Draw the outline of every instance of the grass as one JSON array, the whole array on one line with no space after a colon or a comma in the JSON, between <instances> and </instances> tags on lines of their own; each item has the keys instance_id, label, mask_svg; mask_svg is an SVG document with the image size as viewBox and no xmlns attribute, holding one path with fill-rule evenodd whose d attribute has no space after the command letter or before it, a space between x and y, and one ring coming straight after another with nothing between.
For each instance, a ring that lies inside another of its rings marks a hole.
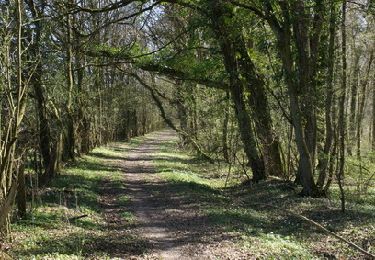
<instances>
[{"instance_id":1,"label":"grass","mask_svg":"<svg viewBox=\"0 0 375 260\"><path fill-rule=\"evenodd\" d=\"M134 217L133 213L126 211L125 211L121 213L121 217L126 221L130 223L134 223L135 221L135 215Z\"/></svg>"},{"instance_id":2,"label":"grass","mask_svg":"<svg viewBox=\"0 0 375 260\"><path fill-rule=\"evenodd\" d=\"M178 196L183 199L186 206L198 201L200 214L208 218L205 228L232 234L236 234L238 250L246 249L251 252L253 257L272 259L308 259L332 257L359 257L358 252L352 250L348 246L330 237L293 215L265 206L269 203L304 215L322 224L331 230L362 246L365 240L370 242L374 248L375 230L375 190L370 188L367 194L362 196L357 196L354 189L349 188L347 192L348 210L344 215L339 210L339 194L337 186L333 185L329 198L321 199L302 198L298 196L299 188L290 183L277 180L264 182L250 187L240 185L243 180L238 169L230 176L227 187L225 187L226 174L228 170L227 166L223 165L219 168L215 165L199 160L177 149L176 143L170 142L162 147L154 159L157 166L160 177L167 181L169 196Z\"/></svg>"},{"instance_id":3,"label":"grass","mask_svg":"<svg viewBox=\"0 0 375 260\"><path fill-rule=\"evenodd\" d=\"M87 257L99 259L109 259L111 255L111 248L105 248L108 238L107 225L100 206L101 189L104 182L110 182L113 188L123 188L121 170L115 164L121 159L126 148L124 145L116 144L112 146L98 148L88 155L81 158L75 163L65 167L60 176L53 181L49 187L42 190L38 204L33 209L26 220L19 220L12 224L13 238L12 248L9 253L16 259L86 259ZM138 243L137 238L130 236L119 238L119 242L129 246L130 250L132 245ZM131 212L123 211L121 216L128 221L133 219ZM70 222L69 218L86 214L86 217ZM122 195L119 199L119 203L126 203L130 199Z\"/></svg>"},{"instance_id":4,"label":"grass","mask_svg":"<svg viewBox=\"0 0 375 260\"><path fill-rule=\"evenodd\" d=\"M343 215L339 209L339 194L336 184L332 187L329 198L312 199L298 197L299 188L288 182L273 180L251 186L241 186L243 179L240 168L234 168L226 184L228 168L225 164L220 165L208 163L177 149L176 140L160 144L160 150L152 158L157 170L157 174L164 182L159 185L150 185L151 192L156 198L162 196L168 205L170 198L177 198L178 206L184 213L193 210L197 213L189 221L189 215L177 215L174 221L178 230L183 229L182 225L193 225L200 231L194 234L195 241L207 244L223 241L222 235L228 234L235 243L229 250L251 252L251 257L263 259L284 259L347 258L362 257L346 245L328 236L295 216L266 205L271 204L302 214L320 223L332 231L362 246L366 242L374 253L375 225L375 190L371 185L367 191L359 196L355 185L346 185L348 206L348 211ZM17 259L110 259L119 250L138 255L142 254L145 247L144 241L128 232L113 236L108 230L108 224L102 212L100 199L104 183L110 183L110 189L124 189L121 170L117 165L127 151L141 144L145 138L135 138L127 145L119 144L97 149L65 168L61 174L50 186L42 191L28 218L12 224L14 241L8 253ZM119 216L130 228L137 223L135 216L127 209L130 199L126 192L118 195L115 202L120 207ZM348 182L353 183L359 176L349 171ZM89 216L70 222L69 218L85 214ZM148 178L156 178L151 173Z\"/></svg>"},{"instance_id":5,"label":"grass","mask_svg":"<svg viewBox=\"0 0 375 260\"><path fill-rule=\"evenodd\" d=\"M243 236L243 246L252 251L257 251L257 254L261 257L265 257L275 259L313 259L314 257L301 243L292 237L284 236L279 234L269 233L262 233L257 236Z\"/></svg>"},{"instance_id":6,"label":"grass","mask_svg":"<svg viewBox=\"0 0 375 260\"><path fill-rule=\"evenodd\" d=\"M122 195L117 198L117 202L122 205L128 205L130 202L130 197L126 195Z\"/></svg>"}]
</instances>

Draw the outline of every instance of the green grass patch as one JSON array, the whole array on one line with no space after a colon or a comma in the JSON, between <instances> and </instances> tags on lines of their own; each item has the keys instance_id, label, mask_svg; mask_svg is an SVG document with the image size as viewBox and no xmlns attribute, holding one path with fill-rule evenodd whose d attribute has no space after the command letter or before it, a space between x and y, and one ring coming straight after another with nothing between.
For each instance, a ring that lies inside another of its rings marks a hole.
<instances>
[{"instance_id":1,"label":"green grass patch","mask_svg":"<svg viewBox=\"0 0 375 260\"><path fill-rule=\"evenodd\" d=\"M317 259L317 256L315 256L307 249L305 245L291 237L287 236L283 236L279 234L269 233L261 233L256 236L243 236L243 246L252 252L256 252L256 256L259 258L276 259L304 259L308 260L313 259Z\"/></svg>"},{"instance_id":2,"label":"green grass patch","mask_svg":"<svg viewBox=\"0 0 375 260\"><path fill-rule=\"evenodd\" d=\"M137 147L144 142L146 137L144 136L141 136L137 137L131 138L131 140L129 140L129 144L128 142L129 147L133 148L136 147Z\"/></svg>"},{"instance_id":3,"label":"green grass patch","mask_svg":"<svg viewBox=\"0 0 375 260\"><path fill-rule=\"evenodd\" d=\"M118 197L117 200L117 201L120 205L125 206L129 204L130 202L130 197L127 195L122 195Z\"/></svg>"},{"instance_id":4,"label":"green grass patch","mask_svg":"<svg viewBox=\"0 0 375 260\"><path fill-rule=\"evenodd\" d=\"M14 240L10 253L15 259L84 259L88 257L98 259L110 259L111 248L105 246L108 244L107 225L101 211L99 200L103 183L111 182L111 188L122 188L122 173L116 163L123 158L124 154L128 148L123 144L114 144L107 147L96 148L89 154L64 168L60 175L52 181L48 188L43 188L37 201L27 219L18 221L12 224ZM117 243L125 243L133 246L139 242L134 237L124 237ZM128 221L133 219L130 213L123 212L122 217ZM128 203L129 197L122 196L118 199L122 203ZM70 219L82 215L88 215L75 221Z\"/></svg>"},{"instance_id":5,"label":"green grass patch","mask_svg":"<svg viewBox=\"0 0 375 260\"><path fill-rule=\"evenodd\" d=\"M327 243L327 235L304 222L294 215L287 214L280 210L265 206L269 203L304 215L322 224L337 233L360 245L364 241L374 239L375 229L375 189L371 187L366 190L366 194L359 195L354 187L346 186L348 209L347 214L342 214L339 209L340 201L337 186L333 184L329 198L318 199L308 198L302 198L298 196L299 188L290 183L276 180L264 182L251 187L238 185L245 179L240 177L242 169L237 166L233 168L225 186L228 169L227 165L210 164L186 153L178 150L175 142L169 142L161 147L159 153L154 156L154 161L158 169L158 175L167 182L163 191L155 191L156 196L166 191L170 197L181 197L180 205L195 205L199 210L201 215L208 218L205 228L214 230L218 233L224 232L230 234L235 233L239 237L237 246L244 248L256 257L264 259L308 259L321 258L328 255L351 257L357 256L358 252L351 250L347 245L329 237L331 243ZM358 179L358 175L353 174L348 180Z\"/></svg>"},{"instance_id":6,"label":"green grass patch","mask_svg":"<svg viewBox=\"0 0 375 260\"><path fill-rule=\"evenodd\" d=\"M133 213L126 211L125 211L120 214L122 218L126 221L130 223L133 223L135 220L136 219Z\"/></svg>"}]
</instances>

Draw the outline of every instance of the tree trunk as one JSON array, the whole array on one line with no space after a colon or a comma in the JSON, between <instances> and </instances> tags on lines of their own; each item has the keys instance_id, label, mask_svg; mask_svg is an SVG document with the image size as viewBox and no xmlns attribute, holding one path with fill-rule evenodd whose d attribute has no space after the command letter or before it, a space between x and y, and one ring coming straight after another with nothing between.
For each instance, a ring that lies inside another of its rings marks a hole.
<instances>
[{"instance_id":1,"label":"tree trunk","mask_svg":"<svg viewBox=\"0 0 375 260\"><path fill-rule=\"evenodd\" d=\"M314 173L316 141L316 124L315 107L316 103L315 96L315 78L318 56L320 35L324 11L324 6L322 1L317 1L314 7L314 18L312 22L310 17L307 13L305 3L301 0L289 2L287 1L279 1L279 6L283 17L279 22L279 18L275 16L273 8L268 1L264 3L265 10L267 15L266 19L277 38L277 48L281 58L284 75L289 94L290 112L294 129L297 148L299 155L299 166L298 177L303 187L301 194L307 196L314 196L319 195L313 177ZM297 50L297 56L292 51L292 39L294 39ZM313 24L311 31L309 27Z\"/></svg>"},{"instance_id":2,"label":"tree trunk","mask_svg":"<svg viewBox=\"0 0 375 260\"><path fill-rule=\"evenodd\" d=\"M278 43L279 54L281 57L287 86L289 92L290 112L293 124L297 149L300 157L299 160L299 178L303 187L300 195L307 196L313 196L317 195L317 189L313 177L313 170L312 159L306 143L302 122L302 113L299 104L297 83L292 79L294 79L291 45L291 41L290 43L291 36L289 31L284 31L283 34L279 34Z\"/></svg>"},{"instance_id":3,"label":"tree trunk","mask_svg":"<svg viewBox=\"0 0 375 260\"><path fill-rule=\"evenodd\" d=\"M337 178L341 195L340 200L341 198L341 208L344 213L345 209L345 194L343 188L343 182L345 167L345 145L346 129L345 106L347 82L347 68L346 31L346 18L347 4L347 0L343 0L342 9L342 22L341 26L342 34L342 81L341 92L339 98L339 116L338 120L339 134L339 163L338 167Z\"/></svg>"},{"instance_id":4,"label":"tree trunk","mask_svg":"<svg viewBox=\"0 0 375 260\"><path fill-rule=\"evenodd\" d=\"M43 70L42 67L43 62L39 61L31 78L30 83L33 88L36 100L37 116L39 120L39 147L43 162L42 160L44 171L42 177L41 175L42 182L46 182L54 176L56 170L54 166L55 164L52 152L53 141L51 136L50 123L47 114L47 107L45 95L46 94L43 88L42 79ZM29 35L30 41L34 43L30 47L31 56L36 59L41 56L41 47L42 23L39 17L44 10L44 5L39 6L37 7L33 1L27 1L28 6L31 11L34 21L34 26L33 35Z\"/></svg>"},{"instance_id":5,"label":"tree trunk","mask_svg":"<svg viewBox=\"0 0 375 260\"><path fill-rule=\"evenodd\" d=\"M18 183L16 171L14 169L16 158L16 151L17 141L19 133L19 129L25 114L26 101L27 95L27 86L23 79L23 58L22 35L23 13L23 6L21 0L16 0L15 3L16 14L15 25L16 32L15 37L16 41L15 56L16 74L15 81L13 81L10 71L11 67L10 50L11 50L10 45L5 45L5 66L6 82L5 86L9 92L6 96L5 100L8 100L7 105L9 120L5 128L7 134L2 137L2 146L0 160L0 239L6 236L9 229L9 214L12 208L16 196ZM13 93L12 82L17 84L16 85L15 93ZM7 95L15 95L11 97Z\"/></svg>"},{"instance_id":6,"label":"tree trunk","mask_svg":"<svg viewBox=\"0 0 375 260\"><path fill-rule=\"evenodd\" d=\"M350 91L351 92L350 99L350 104L349 125L349 136L348 134L349 143L347 147L348 154L352 156L352 150L355 145L356 135L356 126L357 112L359 108L357 108L358 100L358 85L360 69L359 61L361 56L359 51L355 50L354 58L352 83Z\"/></svg>"},{"instance_id":7,"label":"tree trunk","mask_svg":"<svg viewBox=\"0 0 375 260\"><path fill-rule=\"evenodd\" d=\"M245 152L253 168L258 168L256 173L253 173L255 180L266 179L269 174L282 176L283 172L278 142L273 133L272 124L267 98L265 92L265 84L261 76L256 73L255 67L251 59L248 54L241 30L237 28L233 30L233 26L229 27L228 22L235 22L231 20L232 10L221 1L211 1L212 12L211 17L212 27L216 35L220 45L226 71L229 75L232 98L235 106L236 117L240 128L241 135L245 148ZM255 126L260 139L263 156L261 156L255 147L246 147L256 145L256 138L251 128L251 122L245 104L243 104L245 89L250 92L249 104L252 111L252 115L255 120Z\"/></svg>"},{"instance_id":8,"label":"tree trunk","mask_svg":"<svg viewBox=\"0 0 375 260\"><path fill-rule=\"evenodd\" d=\"M361 90L360 88L360 95L358 99L358 105L356 133L357 149L357 157L359 158L361 154L361 141L362 127L362 123L364 116L364 112L365 104L367 93L367 87L369 83L369 80L373 58L374 51L372 51L369 58L367 66L367 70L365 72L365 78L360 81Z\"/></svg>"},{"instance_id":9,"label":"tree trunk","mask_svg":"<svg viewBox=\"0 0 375 260\"><path fill-rule=\"evenodd\" d=\"M26 189L25 184L24 165L25 164L21 163L18 168L18 185L16 198L17 202L17 214L19 218L24 219L26 218L27 209L26 206Z\"/></svg>"},{"instance_id":10,"label":"tree trunk","mask_svg":"<svg viewBox=\"0 0 375 260\"><path fill-rule=\"evenodd\" d=\"M224 160L228 163L230 162L230 158L229 153L230 155L228 144L228 130L229 116L229 112L230 106L229 108L230 100L230 94L228 90L226 93L226 100L224 110L224 115L222 133L222 151Z\"/></svg>"},{"instance_id":11,"label":"tree trunk","mask_svg":"<svg viewBox=\"0 0 375 260\"><path fill-rule=\"evenodd\" d=\"M72 27L72 15L68 14L66 20L67 29L66 56L66 69L68 93L66 109L67 109L66 131L65 148L65 154L68 159L75 160L75 155L74 151L75 149L75 123L73 107L73 95L74 83L73 60L73 41L72 37L73 32Z\"/></svg>"},{"instance_id":12,"label":"tree trunk","mask_svg":"<svg viewBox=\"0 0 375 260\"><path fill-rule=\"evenodd\" d=\"M325 112L325 139L323 151L320 153L318 166L319 174L317 183L318 189L322 190L324 186L327 174L327 168L331 159L331 149L334 135L332 121L332 107L334 91L333 77L334 75L335 51L336 17L336 10L334 0L330 0L330 12L329 39L328 62L327 85L326 89Z\"/></svg>"},{"instance_id":13,"label":"tree trunk","mask_svg":"<svg viewBox=\"0 0 375 260\"><path fill-rule=\"evenodd\" d=\"M176 103L177 109L177 114L180 124L180 129L188 133L189 132L188 125L188 112L183 102L182 90L183 84L181 81L176 81L176 99L177 105ZM188 144L188 140L186 136L182 135L181 138L181 144L182 146L186 146ZM194 132L194 128L191 128L192 132Z\"/></svg>"},{"instance_id":14,"label":"tree trunk","mask_svg":"<svg viewBox=\"0 0 375 260\"><path fill-rule=\"evenodd\" d=\"M250 92L249 105L252 111L252 116L255 122L256 131L259 137L261 145L266 175L278 176L283 177L283 169L280 154L280 146L278 138L273 131L273 126L265 88L265 83L261 75L258 74L254 64L249 56L245 46L245 43L241 35L236 41L236 49L240 56L238 59L239 74L245 77L247 80L246 89Z\"/></svg>"},{"instance_id":15,"label":"tree trunk","mask_svg":"<svg viewBox=\"0 0 375 260\"><path fill-rule=\"evenodd\" d=\"M375 81L373 78L372 83L372 116L372 125L371 129L372 131L371 137L372 136L371 146L372 152L375 152ZM375 79L375 75L374 73L374 77Z\"/></svg>"},{"instance_id":16,"label":"tree trunk","mask_svg":"<svg viewBox=\"0 0 375 260\"><path fill-rule=\"evenodd\" d=\"M234 105L235 113L238 123L242 142L243 142L245 154L249 160L249 164L252 170L253 174L253 178L255 182L262 180L267 178L264 168L263 161L260 156L257 149L257 145L255 137L251 124L250 116L246 110L244 99L244 95L243 90L239 84L234 83L231 87L231 94L232 100Z\"/></svg>"}]
</instances>

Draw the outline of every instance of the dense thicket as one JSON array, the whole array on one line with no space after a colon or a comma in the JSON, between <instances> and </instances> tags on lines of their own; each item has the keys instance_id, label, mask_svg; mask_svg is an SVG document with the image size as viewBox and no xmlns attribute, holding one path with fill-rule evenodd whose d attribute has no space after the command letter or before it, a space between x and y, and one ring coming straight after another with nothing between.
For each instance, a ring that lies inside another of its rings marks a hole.
<instances>
[{"instance_id":1,"label":"dense thicket","mask_svg":"<svg viewBox=\"0 0 375 260\"><path fill-rule=\"evenodd\" d=\"M372 161L375 147L375 80L374 51L375 47L374 4L366 0L351 1L321 0L262 1L254 0L190 0L143 1L75 0L54 1L48 0L0 0L0 90L1 94L0 115L0 230L5 234L14 202L17 196L18 216L25 217L25 172L43 186L58 174L62 163L71 161L95 147L119 139L123 140L149 132L166 124L178 132L181 146L188 147L212 163L221 162L246 165L251 168L253 181L258 182L271 176L293 180L302 187L301 194L307 196L325 196L333 182L338 184L342 194L342 208L345 208L344 188L345 172L359 169L361 173L358 185L365 188L371 180L371 172L366 169L366 163Z\"/></svg>"}]
</instances>

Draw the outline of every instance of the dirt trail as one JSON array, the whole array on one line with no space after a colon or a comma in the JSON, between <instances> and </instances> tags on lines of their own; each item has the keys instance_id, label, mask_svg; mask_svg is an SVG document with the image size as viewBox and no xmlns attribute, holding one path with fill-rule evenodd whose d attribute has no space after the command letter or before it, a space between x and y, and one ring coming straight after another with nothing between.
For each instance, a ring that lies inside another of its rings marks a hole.
<instances>
[{"instance_id":1,"label":"dirt trail","mask_svg":"<svg viewBox=\"0 0 375 260\"><path fill-rule=\"evenodd\" d=\"M111 241L107 241L102 247L111 252L111 256L123 259L192 259L182 255L181 243L177 242L176 232L168 228L170 221L165 207L170 203L163 198L155 198L154 193L156 188L163 187L164 182L157 177L155 167L153 160L164 143L178 139L174 131L168 130L164 130L146 136L141 144L133 148L129 146L124 152L124 157L119 160L118 167L124 172L123 188L117 188L109 181L103 182L101 190L101 203L107 224L108 232L110 233ZM135 223L130 225L121 217L121 213L126 211L134 213L135 219ZM134 242L129 243L118 243L121 239L121 237L130 236L134 237ZM119 199L124 196L130 199L130 203L126 206L119 204Z\"/></svg>"},{"instance_id":2,"label":"dirt trail","mask_svg":"<svg viewBox=\"0 0 375 260\"><path fill-rule=\"evenodd\" d=\"M138 147L130 150L123 161L123 165L127 190L131 200L131 205L138 222L136 233L140 234L145 239L152 245L152 253L145 258L172 259L184 259L179 248L179 245L175 242L176 234L167 229L168 222L166 219L168 216L163 207L160 207L160 201L153 199L153 195L148 188L151 185L157 185L161 181L155 176L149 177L155 173L155 169L152 161L153 157L158 151L162 143L176 139L174 132L166 130L154 134Z\"/></svg>"},{"instance_id":3,"label":"dirt trail","mask_svg":"<svg viewBox=\"0 0 375 260\"><path fill-rule=\"evenodd\" d=\"M159 153L162 147L169 142L177 139L176 134L170 130L164 130L147 135L142 143L134 148L128 147L118 162L124 174L124 188L116 188L109 182L103 184L103 191L102 202L104 212L112 238L105 247L110 249L112 256L122 259L234 259L250 259L247 252L243 252L234 245L235 237L231 234L224 232L210 222L207 216L200 211L203 205L212 203L210 197L201 197L193 199L188 193L181 195L181 187L173 183L164 180L157 174L155 160L164 160L172 162L178 158L164 157ZM120 215L125 211L132 212L136 217L134 223L129 225ZM126 206L119 204L118 200L122 196L129 197L130 203ZM118 242L119 238L129 236L133 238L122 243Z\"/></svg>"}]
</instances>

